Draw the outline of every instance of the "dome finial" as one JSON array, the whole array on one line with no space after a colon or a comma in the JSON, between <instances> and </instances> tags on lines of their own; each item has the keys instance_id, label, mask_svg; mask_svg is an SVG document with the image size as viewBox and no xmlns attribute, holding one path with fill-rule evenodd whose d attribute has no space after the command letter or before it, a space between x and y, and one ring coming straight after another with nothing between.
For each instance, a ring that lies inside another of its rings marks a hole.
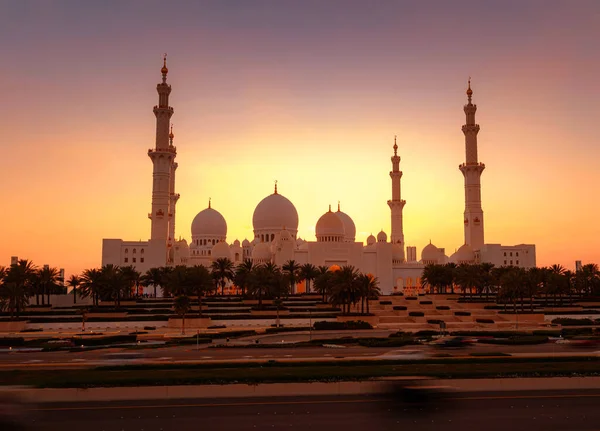
<instances>
[{"instance_id":1,"label":"dome finial","mask_svg":"<svg viewBox=\"0 0 600 431\"><path fill-rule=\"evenodd\" d=\"M275 180L274 190L274 194L278 194L277 186L277 182L279 181Z\"/></svg>"},{"instance_id":2,"label":"dome finial","mask_svg":"<svg viewBox=\"0 0 600 431\"><path fill-rule=\"evenodd\" d=\"M340 201L338 201L338 212L342 211L340 209Z\"/></svg>"},{"instance_id":3,"label":"dome finial","mask_svg":"<svg viewBox=\"0 0 600 431\"><path fill-rule=\"evenodd\" d=\"M209 199L208 208L211 209L211 199L209 196Z\"/></svg>"},{"instance_id":4,"label":"dome finial","mask_svg":"<svg viewBox=\"0 0 600 431\"><path fill-rule=\"evenodd\" d=\"M163 67L161 68L161 72L163 76L163 79L166 79L166 75L168 74L168 69L166 64L167 54L168 53L164 53L163 60Z\"/></svg>"},{"instance_id":5,"label":"dome finial","mask_svg":"<svg viewBox=\"0 0 600 431\"><path fill-rule=\"evenodd\" d=\"M471 100L473 92L470 86L471 81L471 77L469 77L468 82L468 88L466 92L466 93L468 97L468 102L471 103Z\"/></svg>"},{"instance_id":6,"label":"dome finial","mask_svg":"<svg viewBox=\"0 0 600 431\"><path fill-rule=\"evenodd\" d=\"M331 210L331 204L329 204L329 212L333 212Z\"/></svg>"},{"instance_id":7,"label":"dome finial","mask_svg":"<svg viewBox=\"0 0 600 431\"><path fill-rule=\"evenodd\" d=\"M394 156L397 156L397 148L398 150L397 141L397 137L395 134L394 139L394 147L393 145L394 152Z\"/></svg>"},{"instance_id":8,"label":"dome finial","mask_svg":"<svg viewBox=\"0 0 600 431\"><path fill-rule=\"evenodd\" d=\"M169 136L171 147L173 144L174 135L173 132L173 123L171 123Z\"/></svg>"}]
</instances>

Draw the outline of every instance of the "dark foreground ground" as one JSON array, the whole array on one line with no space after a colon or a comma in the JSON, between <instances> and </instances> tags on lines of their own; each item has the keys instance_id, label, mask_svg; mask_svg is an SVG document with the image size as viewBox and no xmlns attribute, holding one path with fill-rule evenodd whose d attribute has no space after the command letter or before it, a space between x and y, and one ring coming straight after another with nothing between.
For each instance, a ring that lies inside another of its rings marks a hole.
<instances>
[{"instance_id":1,"label":"dark foreground ground","mask_svg":"<svg viewBox=\"0 0 600 431\"><path fill-rule=\"evenodd\" d=\"M391 404L379 395L363 396L338 396L316 397L221 399L215 400L141 401L57 404L39 405L27 411L27 422L31 430L50 431L58 430L107 431L172 431L211 430L228 431L251 430L313 430L317 431L388 430L503 430L600 430L600 390L574 391L460 393L452 394L442 402L424 408L398 403Z\"/></svg>"}]
</instances>

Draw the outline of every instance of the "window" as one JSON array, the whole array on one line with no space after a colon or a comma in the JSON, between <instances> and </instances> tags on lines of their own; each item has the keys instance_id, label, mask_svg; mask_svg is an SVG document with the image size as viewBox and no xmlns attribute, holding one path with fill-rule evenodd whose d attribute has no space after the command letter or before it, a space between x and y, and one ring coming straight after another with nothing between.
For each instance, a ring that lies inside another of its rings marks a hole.
<instances>
[{"instance_id":1,"label":"window","mask_svg":"<svg viewBox=\"0 0 600 431\"><path fill-rule=\"evenodd\" d=\"M144 254L144 249L141 249L141 254Z\"/></svg>"},{"instance_id":2,"label":"window","mask_svg":"<svg viewBox=\"0 0 600 431\"><path fill-rule=\"evenodd\" d=\"M141 263L144 263L144 257L141 257L140 260Z\"/></svg>"},{"instance_id":3,"label":"window","mask_svg":"<svg viewBox=\"0 0 600 431\"><path fill-rule=\"evenodd\" d=\"M124 260L125 263L128 263L128 257L125 257Z\"/></svg>"},{"instance_id":4,"label":"window","mask_svg":"<svg viewBox=\"0 0 600 431\"><path fill-rule=\"evenodd\" d=\"M513 261L511 259L510 261L510 265L513 265Z\"/></svg>"},{"instance_id":5,"label":"window","mask_svg":"<svg viewBox=\"0 0 600 431\"><path fill-rule=\"evenodd\" d=\"M136 259L135 256L132 260L133 263L136 263Z\"/></svg>"},{"instance_id":6,"label":"window","mask_svg":"<svg viewBox=\"0 0 600 431\"><path fill-rule=\"evenodd\" d=\"M136 254L136 250L134 247L133 252L133 254Z\"/></svg>"},{"instance_id":7,"label":"window","mask_svg":"<svg viewBox=\"0 0 600 431\"><path fill-rule=\"evenodd\" d=\"M518 261L517 259L516 264L519 265L519 260Z\"/></svg>"},{"instance_id":8,"label":"window","mask_svg":"<svg viewBox=\"0 0 600 431\"><path fill-rule=\"evenodd\" d=\"M519 255L519 252L516 252L516 257L520 256Z\"/></svg>"},{"instance_id":9,"label":"window","mask_svg":"<svg viewBox=\"0 0 600 431\"><path fill-rule=\"evenodd\" d=\"M511 258L513 255L513 253L511 251L510 254Z\"/></svg>"},{"instance_id":10,"label":"window","mask_svg":"<svg viewBox=\"0 0 600 431\"><path fill-rule=\"evenodd\" d=\"M504 265L508 264L507 263L506 259L505 261L504 259Z\"/></svg>"},{"instance_id":11,"label":"window","mask_svg":"<svg viewBox=\"0 0 600 431\"><path fill-rule=\"evenodd\" d=\"M124 250L125 254L128 254L128 248L125 248L125 252Z\"/></svg>"},{"instance_id":12,"label":"window","mask_svg":"<svg viewBox=\"0 0 600 431\"><path fill-rule=\"evenodd\" d=\"M504 254L505 258L507 255L505 251Z\"/></svg>"}]
</instances>

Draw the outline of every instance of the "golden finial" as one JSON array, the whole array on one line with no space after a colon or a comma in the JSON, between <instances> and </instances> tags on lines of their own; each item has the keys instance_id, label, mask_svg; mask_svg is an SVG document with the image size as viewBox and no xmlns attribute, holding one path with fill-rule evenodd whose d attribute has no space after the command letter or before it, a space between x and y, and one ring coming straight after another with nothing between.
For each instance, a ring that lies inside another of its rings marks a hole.
<instances>
[{"instance_id":1,"label":"golden finial","mask_svg":"<svg viewBox=\"0 0 600 431\"><path fill-rule=\"evenodd\" d=\"M340 212L340 201L338 201L338 212Z\"/></svg>"},{"instance_id":2,"label":"golden finial","mask_svg":"<svg viewBox=\"0 0 600 431\"><path fill-rule=\"evenodd\" d=\"M395 134L394 139L394 147L393 145L394 152L394 156L397 156L397 148L398 150L397 141L397 137Z\"/></svg>"},{"instance_id":3,"label":"golden finial","mask_svg":"<svg viewBox=\"0 0 600 431\"><path fill-rule=\"evenodd\" d=\"M171 122L170 132L169 137L171 142L171 144L174 138L173 129L173 125Z\"/></svg>"},{"instance_id":4,"label":"golden finial","mask_svg":"<svg viewBox=\"0 0 600 431\"><path fill-rule=\"evenodd\" d=\"M331 212L331 204L329 204L329 212Z\"/></svg>"},{"instance_id":5,"label":"golden finial","mask_svg":"<svg viewBox=\"0 0 600 431\"><path fill-rule=\"evenodd\" d=\"M275 180L274 193L274 194L278 194L277 185L277 180Z\"/></svg>"},{"instance_id":6,"label":"golden finial","mask_svg":"<svg viewBox=\"0 0 600 431\"><path fill-rule=\"evenodd\" d=\"M468 97L469 102L471 102L471 99L473 92L470 86L471 78L472 77L469 77L468 84L468 88L466 92L466 93Z\"/></svg>"},{"instance_id":7,"label":"golden finial","mask_svg":"<svg viewBox=\"0 0 600 431\"><path fill-rule=\"evenodd\" d=\"M209 196L209 199L208 208L211 209L211 199Z\"/></svg>"},{"instance_id":8,"label":"golden finial","mask_svg":"<svg viewBox=\"0 0 600 431\"><path fill-rule=\"evenodd\" d=\"M165 53L163 57L163 67L161 68L161 72L164 76L165 75L168 73L168 69L166 65L167 54Z\"/></svg>"}]
</instances>

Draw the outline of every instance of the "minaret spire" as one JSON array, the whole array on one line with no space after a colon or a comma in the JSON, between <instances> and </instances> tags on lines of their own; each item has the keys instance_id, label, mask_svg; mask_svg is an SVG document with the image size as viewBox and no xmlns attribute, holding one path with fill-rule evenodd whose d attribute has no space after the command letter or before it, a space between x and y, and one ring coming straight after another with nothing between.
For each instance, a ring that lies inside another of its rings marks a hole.
<instances>
[{"instance_id":1,"label":"minaret spire","mask_svg":"<svg viewBox=\"0 0 600 431\"><path fill-rule=\"evenodd\" d=\"M274 189L274 194L278 194L277 185L277 180L275 180Z\"/></svg>"},{"instance_id":2,"label":"minaret spire","mask_svg":"<svg viewBox=\"0 0 600 431\"><path fill-rule=\"evenodd\" d=\"M156 136L155 147L149 150L148 154L153 164L152 211L148 215L151 220L151 233L150 240L155 244L155 250L164 249L165 264L170 263L170 254L168 250L175 238L175 205L180 196L175 191L175 171L178 165L175 161L176 149L173 145L174 136L170 127L170 120L174 112L173 108L169 106L169 96L171 92L171 86L166 83L168 71L165 54L163 58L163 65L161 69L162 81L156 87L159 98L158 103L153 109L156 119Z\"/></svg>"},{"instance_id":3,"label":"minaret spire","mask_svg":"<svg viewBox=\"0 0 600 431\"><path fill-rule=\"evenodd\" d=\"M401 199L401 178L403 174L399 167L401 158L397 153L398 148L396 135L394 138L394 144L393 146L394 154L391 158L393 171L390 171L390 176L392 180L392 199L387 201L391 211L391 242L394 244L398 244L402 250L402 261L404 261L404 249L403 218L403 209L406 201Z\"/></svg>"},{"instance_id":4,"label":"minaret spire","mask_svg":"<svg viewBox=\"0 0 600 431\"><path fill-rule=\"evenodd\" d=\"M471 88L471 78L468 79L468 88L466 92L468 103L464 106L464 110L466 117L466 121L462 128L465 138L465 148L466 158L465 163L461 164L459 168L463 174L465 182L465 196L464 229L465 244L467 244L474 250L480 250L484 243L484 236L483 213L481 202L481 185L480 178L482 173L485 168L485 164L478 162L478 152L477 137L480 127L475 121L475 117L477 106L472 103L473 90Z\"/></svg>"}]
</instances>

